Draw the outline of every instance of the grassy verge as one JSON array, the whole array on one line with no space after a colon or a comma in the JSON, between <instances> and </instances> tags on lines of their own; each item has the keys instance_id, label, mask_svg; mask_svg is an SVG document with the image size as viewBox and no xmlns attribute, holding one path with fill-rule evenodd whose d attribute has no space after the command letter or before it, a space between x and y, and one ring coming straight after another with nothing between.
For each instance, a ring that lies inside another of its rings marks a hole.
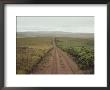
<instances>
[{"instance_id":1,"label":"grassy verge","mask_svg":"<svg viewBox=\"0 0 110 90\"><path fill-rule=\"evenodd\" d=\"M35 38L17 38L17 42L16 53L16 73L19 74L23 74L30 73L34 66L40 62L45 55L52 47L52 39L50 38L44 38L38 37L40 38L33 37Z\"/></svg>"},{"instance_id":2,"label":"grassy verge","mask_svg":"<svg viewBox=\"0 0 110 90\"><path fill-rule=\"evenodd\" d=\"M81 70L88 70L91 72L89 73L94 73L94 40L92 39L87 39L73 38L56 38L56 41L57 47L61 48L62 50L66 52L73 57L75 57L75 60L76 62L79 66Z\"/></svg>"}]
</instances>

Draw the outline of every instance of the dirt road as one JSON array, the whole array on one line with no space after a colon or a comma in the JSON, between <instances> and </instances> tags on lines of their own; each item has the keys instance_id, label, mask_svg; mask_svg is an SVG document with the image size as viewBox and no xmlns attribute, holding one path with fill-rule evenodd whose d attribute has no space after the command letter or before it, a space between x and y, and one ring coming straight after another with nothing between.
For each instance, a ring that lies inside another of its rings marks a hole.
<instances>
[{"instance_id":1,"label":"dirt road","mask_svg":"<svg viewBox=\"0 0 110 90\"><path fill-rule=\"evenodd\" d=\"M82 73L79 69L77 65L69 55L66 55L68 54L62 51L62 50L57 47L56 48L55 40L53 40L53 48L48 54L38 65L38 66L33 69L32 74L75 74Z\"/></svg>"}]
</instances>

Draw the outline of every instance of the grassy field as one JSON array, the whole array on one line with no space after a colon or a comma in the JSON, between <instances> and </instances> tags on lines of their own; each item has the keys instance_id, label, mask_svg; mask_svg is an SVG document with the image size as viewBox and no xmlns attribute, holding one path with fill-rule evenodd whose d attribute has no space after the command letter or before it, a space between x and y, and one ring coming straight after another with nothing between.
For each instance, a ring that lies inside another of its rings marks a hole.
<instances>
[{"instance_id":1,"label":"grassy field","mask_svg":"<svg viewBox=\"0 0 110 90\"><path fill-rule=\"evenodd\" d=\"M25 37L27 38L17 38L16 41L17 41L16 44L16 73L18 74L22 74L31 73L29 72L33 70L32 69L36 64L40 62L45 55L52 47L52 38L42 37L36 37L38 38L34 37L29 37L31 38Z\"/></svg>"},{"instance_id":2,"label":"grassy field","mask_svg":"<svg viewBox=\"0 0 110 90\"><path fill-rule=\"evenodd\" d=\"M88 38L85 39L81 38L83 39L79 38L57 38L55 39L57 46L57 47L61 48L61 49L71 55L71 56L76 58L76 61L80 68L80 69L84 70L88 70L91 72L89 73L94 73L94 40L95 39L91 38L86 39Z\"/></svg>"}]
</instances>

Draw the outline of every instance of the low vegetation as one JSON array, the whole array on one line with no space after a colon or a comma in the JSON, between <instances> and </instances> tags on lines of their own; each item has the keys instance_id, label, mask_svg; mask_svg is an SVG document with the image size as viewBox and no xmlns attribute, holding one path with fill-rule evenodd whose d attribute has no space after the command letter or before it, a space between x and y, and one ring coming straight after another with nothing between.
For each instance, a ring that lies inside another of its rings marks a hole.
<instances>
[{"instance_id":1,"label":"low vegetation","mask_svg":"<svg viewBox=\"0 0 110 90\"><path fill-rule=\"evenodd\" d=\"M16 45L17 43L16 50L16 73L19 74L24 74L29 73L31 72L33 67L39 63L45 55L52 47L52 38L48 38L36 37L38 38L34 37L29 38L25 37L27 38L17 38L17 42Z\"/></svg>"},{"instance_id":2,"label":"low vegetation","mask_svg":"<svg viewBox=\"0 0 110 90\"><path fill-rule=\"evenodd\" d=\"M90 39L91 38L87 39L73 38L56 38L56 41L55 39L57 46L58 47L62 49L62 50L66 52L73 57L75 57L75 60L78 65L79 65L80 69L85 70L89 70L90 73L94 73L94 40L92 38Z\"/></svg>"}]
</instances>

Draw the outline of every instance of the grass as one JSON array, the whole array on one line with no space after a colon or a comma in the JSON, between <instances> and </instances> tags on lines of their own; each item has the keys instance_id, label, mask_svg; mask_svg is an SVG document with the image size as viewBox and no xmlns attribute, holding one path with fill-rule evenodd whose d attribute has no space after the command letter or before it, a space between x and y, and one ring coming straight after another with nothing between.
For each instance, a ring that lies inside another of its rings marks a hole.
<instances>
[{"instance_id":1,"label":"grass","mask_svg":"<svg viewBox=\"0 0 110 90\"><path fill-rule=\"evenodd\" d=\"M63 37L65 38L57 38L55 39L57 46L58 47L62 49L64 51L71 55L71 56L76 58L76 63L79 65L80 69L85 70L90 70L90 73L94 73L94 39L92 38L87 38L89 39L85 38L86 39L82 38L83 39L79 38L67 38Z\"/></svg>"},{"instance_id":2,"label":"grass","mask_svg":"<svg viewBox=\"0 0 110 90\"><path fill-rule=\"evenodd\" d=\"M30 38L17 38L16 41L17 41L16 44L16 73L19 74L24 74L29 73L31 72L33 67L39 63L45 55L52 47L52 38L42 37L34 37Z\"/></svg>"}]
</instances>

